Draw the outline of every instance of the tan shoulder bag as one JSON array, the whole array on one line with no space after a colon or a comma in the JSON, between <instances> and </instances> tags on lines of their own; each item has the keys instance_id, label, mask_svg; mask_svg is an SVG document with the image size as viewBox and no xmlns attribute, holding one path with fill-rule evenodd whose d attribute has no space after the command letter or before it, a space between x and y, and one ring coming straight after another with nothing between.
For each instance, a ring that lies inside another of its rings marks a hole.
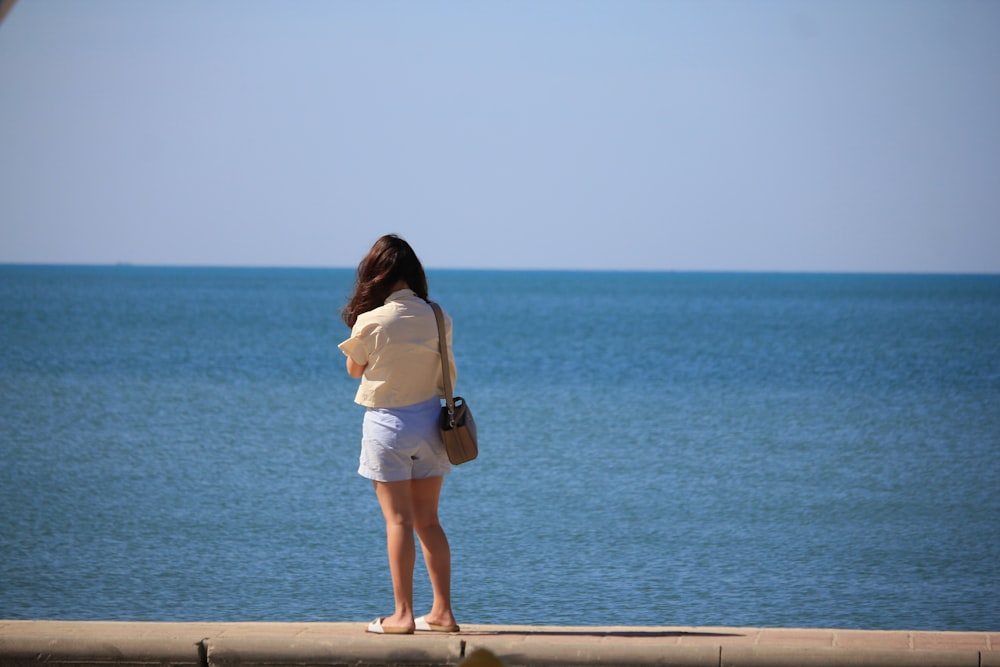
<instances>
[{"instance_id":1,"label":"tan shoulder bag","mask_svg":"<svg viewBox=\"0 0 1000 667\"><path fill-rule=\"evenodd\" d=\"M477 428L471 410L463 397L453 397L453 393L444 319L440 306L433 302L429 302L436 316L446 404L442 406L439 427L449 460L453 464L460 464L475 459L478 454Z\"/></svg>"}]
</instances>

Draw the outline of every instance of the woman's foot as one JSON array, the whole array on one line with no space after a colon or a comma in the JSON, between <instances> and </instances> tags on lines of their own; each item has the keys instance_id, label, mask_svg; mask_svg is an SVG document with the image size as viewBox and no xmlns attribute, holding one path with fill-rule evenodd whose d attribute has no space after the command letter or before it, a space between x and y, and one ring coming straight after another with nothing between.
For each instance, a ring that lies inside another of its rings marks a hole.
<instances>
[{"instance_id":1,"label":"woman's foot","mask_svg":"<svg viewBox=\"0 0 1000 667\"><path fill-rule=\"evenodd\" d=\"M366 631L370 633L379 634L414 634L414 627L404 626L397 626L385 624L389 617L381 617L373 620L368 626Z\"/></svg>"},{"instance_id":2,"label":"woman's foot","mask_svg":"<svg viewBox=\"0 0 1000 667\"><path fill-rule=\"evenodd\" d=\"M452 616L449 620L443 618L432 621L426 616L422 616L415 619L415 629L419 631L442 632L459 632L460 628Z\"/></svg>"}]
</instances>

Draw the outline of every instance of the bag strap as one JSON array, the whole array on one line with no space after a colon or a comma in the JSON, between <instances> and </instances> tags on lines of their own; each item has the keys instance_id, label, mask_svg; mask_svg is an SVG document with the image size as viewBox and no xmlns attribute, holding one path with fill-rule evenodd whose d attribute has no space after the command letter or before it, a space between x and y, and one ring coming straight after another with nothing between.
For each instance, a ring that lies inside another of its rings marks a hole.
<instances>
[{"instance_id":1,"label":"bag strap","mask_svg":"<svg viewBox=\"0 0 1000 667\"><path fill-rule=\"evenodd\" d=\"M437 324L439 344L439 351L441 359L443 378L445 393L445 398L451 426L454 426L455 401L454 401L449 360L446 339L446 332L443 313L439 305L434 302L428 302L434 311Z\"/></svg>"}]
</instances>

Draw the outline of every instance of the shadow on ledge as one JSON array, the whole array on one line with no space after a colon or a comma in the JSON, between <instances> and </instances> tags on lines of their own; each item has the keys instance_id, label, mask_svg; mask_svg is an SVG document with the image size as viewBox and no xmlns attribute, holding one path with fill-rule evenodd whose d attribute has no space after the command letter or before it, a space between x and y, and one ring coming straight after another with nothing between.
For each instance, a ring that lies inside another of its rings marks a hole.
<instances>
[{"instance_id":1,"label":"shadow on ledge","mask_svg":"<svg viewBox=\"0 0 1000 667\"><path fill-rule=\"evenodd\" d=\"M666 638L689 637L731 637L746 636L738 633L705 632L691 631L651 631L635 630L607 631L598 629L590 630L565 630L542 629L538 630L508 630L486 631L462 631L461 636L501 636L505 635L530 636L553 636L610 637L633 638Z\"/></svg>"}]
</instances>

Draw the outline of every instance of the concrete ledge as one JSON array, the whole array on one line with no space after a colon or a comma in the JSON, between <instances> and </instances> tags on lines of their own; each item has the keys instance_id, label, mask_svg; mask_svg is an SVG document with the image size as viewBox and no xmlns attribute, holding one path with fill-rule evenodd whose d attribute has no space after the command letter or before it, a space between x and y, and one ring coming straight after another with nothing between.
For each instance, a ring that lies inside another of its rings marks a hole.
<instances>
[{"instance_id":1,"label":"concrete ledge","mask_svg":"<svg viewBox=\"0 0 1000 667\"><path fill-rule=\"evenodd\" d=\"M681 667L833 667L845 665L860 667L889 667L902 666L925 667L980 667L980 652L959 650L949 651L870 649L804 648L776 646L680 646L648 647L623 644L609 645L600 650L589 647L560 644L534 644L529 647L513 646L509 643L484 642L469 645L470 650L487 649L507 666L562 667L580 666Z\"/></svg>"},{"instance_id":2,"label":"concrete ledge","mask_svg":"<svg viewBox=\"0 0 1000 667\"><path fill-rule=\"evenodd\" d=\"M609 642L598 644L579 642L492 640L484 638L478 641L468 640L466 654L482 649L488 650L507 666L566 667L583 664L589 667L623 666L720 667L720 647L711 645L695 646L661 646L639 645L625 641Z\"/></svg>"},{"instance_id":3,"label":"concrete ledge","mask_svg":"<svg viewBox=\"0 0 1000 667\"><path fill-rule=\"evenodd\" d=\"M855 649L820 648L795 648L772 646L731 646L722 648L720 667L833 667L845 665L856 667L893 667L897 666L930 667L980 667L980 652L960 650L949 651L933 650Z\"/></svg>"},{"instance_id":4,"label":"concrete ledge","mask_svg":"<svg viewBox=\"0 0 1000 667\"><path fill-rule=\"evenodd\" d=\"M473 665L477 656L495 656L507 667L635 666L718 667L816 667L847 665L862 667L1000 667L1000 632L932 632L765 628L488 626L467 624L456 634L419 633L411 636L380 636L364 633L365 623L143 623L115 622L0 621L0 666L9 667L52 665L67 667L147 667L151 665L190 667L253 665L336 665L366 667L398 665L403 667Z\"/></svg>"},{"instance_id":5,"label":"concrete ledge","mask_svg":"<svg viewBox=\"0 0 1000 667\"><path fill-rule=\"evenodd\" d=\"M246 638L205 640L205 664L211 667L254 665L349 665L368 666L397 665L421 666L430 665L457 665L462 661L463 641L457 638L415 635L411 636L357 637L338 637L325 640L286 638Z\"/></svg>"},{"instance_id":6,"label":"concrete ledge","mask_svg":"<svg viewBox=\"0 0 1000 667\"><path fill-rule=\"evenodd\" d=\"M190 638L180 641L158 638L144 638L121 636L65 637L12 637L4 635L0 637L0 664L4 667L36 666L40 664L53 665L110 665L123 666L168 665L182 667L199 667L205 664L202 647L199 641Z\"/></svg>"}]
</instances>

